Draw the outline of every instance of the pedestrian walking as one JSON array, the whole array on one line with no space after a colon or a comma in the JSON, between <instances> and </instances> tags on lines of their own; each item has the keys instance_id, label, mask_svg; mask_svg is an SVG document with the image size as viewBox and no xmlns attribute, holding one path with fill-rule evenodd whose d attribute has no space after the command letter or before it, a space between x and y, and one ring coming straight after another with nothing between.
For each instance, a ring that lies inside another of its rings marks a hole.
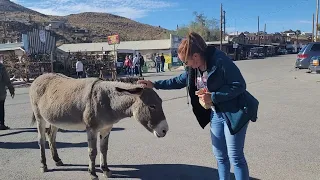
<instances>
[{"instance_id":1,"label":"pedestrian walking","mask_svg":"<svg viewBox=\"0 0 320 180\"><path fill-rule=\"evenodd\" d=\"M127 76L128 75L132 74L131 73L132 62L129 57L128 54L125 59L124 65Z\"/></svg>"},{"instance_id":2,"label":"pedestrian walking","mask_svg":"<svg viewBox=\"0 0 320 180\"><path fill-rule=\"evenodd\" d=\"M142 76L142 69L145 65L144 57L140 54L142 53L139 53L139 73L141 78Z\"/></svg>"},{"instance_id":3,"label":"pedestrian walking","mask_svg":"<svg viewBox=\"0 0 320 180\"><path fill-rule=\"evenodd\" d=\"M158 52L155 58L156 67L156 71L157 73L161 71L161 56L160 58L159 54Z\"/></svg>"},{"instance_id":4,"label":"pedestrian walking","mask_svg":"<svg viewBox=\"0 0 320 180\"><path fill-rule=\"evenodd\" d=\"M245 138L248 125L250 120L256 122L259 102L246 90L246 83L239 69L229 57L223 52L212 46L207 46L206 43L199 34L192 32L180 43L178 50L179 59L186 65L186 71L180 75L171 79L152 82L148 80L141 80L137 82L145 85L145 87L159 89L179 89L187 87L187 91L191 101L193 112L202 128L210 123L210 130L212 147L213 153L217 161L219 178L226 180L230 180L230 160L234 168L234 173L237 180L249 180L249 170L244 153Z\"/></svg>"},{"instance_id":5,"label":"pedestrian walking","mask_svg":"<svg viewBox=\"0 0 320 180\"><path fill-rule=\"evenodd\" d=\"M134 70L134 74L137 76L139 73L139 65L140 67L138 55L135 55L133 59L133 65L134 69L132 70Z\"/></svg>"},{"instance_id":6,"label":"pedestrian walking","mask_svg":"<svg viewBox=\"0 0 320 180\"><path fill-rule=\"evenodd\" d=\"M76 63L76 68L77 78L79 79L83 77L83 75L84 70L83 63L82 62L79 58Z\"/></svg>"},{"instance_id":7,"label":"pedestrian walking","mask_svg":"<svg viewBox=\"0 0 320 180\"><path fill-rule=\"evenodd\" d=\"M161 60L161 71L164 72L166 71L164 71L165 59L163 53L162 54L160 58Z\"/></svg>"},{"instance_id":8,"label":"pedestrian walking","mask_svg":"<svg viewBox=\"0 0 320 180\"><path fill-rule=\"evenodd\" d=\"M5 107L4 107L7 94L6 87L8 88L12 98L14 98L15 94L15 90L11 82L7 71L4 65L0 61L0 130L5 130L10 129L9 127L5 125Z\"/></svg>"}]
</instances>

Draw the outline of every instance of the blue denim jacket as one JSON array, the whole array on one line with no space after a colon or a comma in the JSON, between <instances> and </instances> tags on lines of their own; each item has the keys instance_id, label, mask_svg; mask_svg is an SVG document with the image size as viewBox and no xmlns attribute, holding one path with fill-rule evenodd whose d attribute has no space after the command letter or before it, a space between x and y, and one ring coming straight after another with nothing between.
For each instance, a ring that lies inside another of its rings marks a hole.
<instances>
[{"instance_id":1,"label":"blue denim jacket","mask_svg":"<svg viewBox=\"0 0 320 180\"><path fill-rule=\"evenodd\" d=\"M225 55L225 53L217 49L216 48L214 55L208 60L207 64L208 68L207 73L208 71L208 76L207 85L210 92L213 92L211 97L214 104L232 99L242 93L246 90L246 83L240 71L230 58ZM155 81L153 86L157 89L163 89L167 90L172 89L182 89L188 85L188 75L187 70L178 76L171 79Z\"/></svg>"},{"instance_id":2,"label":"blue denim jacket","mask_svg":"<svg viewBox=\"0 0 320 180\"><path fill-rule=\"evenodd\" d=\"M246 90L246 83L239 69L229 57L223 52L213 47L208 47L207 57L206 55L208 77L207 84L208 90L212 93L211 97L217 111L222 111L228 115L237 109L239 109L246 105L246 102L242 102L238 103L236 100L239 95L245 94L249 93ZM166 80L161 80L153 82L156 89L181 89L188 86L190 82L195 80L188 78L188 73L186 70L185 72L176 77ZM210 120L210 116L207 120L200 120L206 123L200 123L203 129ZM253 112L254 111L252 116L256 116L257 107L253 107ZM196 92L190 92L190 95L194 94ZM247 100L242 98L241 101L245 101ZM253 117L254 120L257 117ZM221 106L221 109L218 108Z\"/></svg>"}]
</instances>

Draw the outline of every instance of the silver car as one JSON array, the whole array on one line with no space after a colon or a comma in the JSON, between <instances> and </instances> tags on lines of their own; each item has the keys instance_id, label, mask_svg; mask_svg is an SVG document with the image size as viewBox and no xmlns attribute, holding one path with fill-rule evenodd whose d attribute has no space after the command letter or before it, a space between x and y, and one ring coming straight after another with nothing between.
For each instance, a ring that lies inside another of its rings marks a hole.
<instances>
[{"instance_id":1,"label":"silver car","mask_svg":"<svg viewBox=\"0 0 320 180\"><path fill-rule=\"evenodd\" d=\"M311 42L313 43L308 43L305 47L301 49L297 56L297 61L296 59L295 67L301 69L308 69L310 65L311 59L312 57L316 56L320 56L320 42Z\"/></svg>"}]
</instances>

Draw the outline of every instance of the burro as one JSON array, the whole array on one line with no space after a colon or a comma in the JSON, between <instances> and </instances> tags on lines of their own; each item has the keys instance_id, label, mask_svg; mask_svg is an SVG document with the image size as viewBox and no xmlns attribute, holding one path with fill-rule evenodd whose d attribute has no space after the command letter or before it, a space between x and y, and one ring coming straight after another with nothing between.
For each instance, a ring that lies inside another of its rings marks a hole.
<instances>
[{"instance_id":1,"label":"burro","mask_svg":"<svg viewBox=\"0 0 320 180\"><path fill-rule=\"evenodd\" d=\"M85 130L87 134L89 154L89 172L92 179L97 179L95 165L95 161L97 154L97 138L99 132L100 142L100 166L103 172L106 177L111 177L112 174L108 167L107 162L108 141L110 133L114 124L127 117L132 117L143 125L149 131L159 138L165 136L169 129L162 107L162 100L159 96L153 89L145 88L139 84L128 83L112 81L105 81L95 78L76 79L65 76L61 74L51 73L40 75L30 86L29 95L33 113L32 124L36 122L38 131L38 142L40 150L41 166L41 170L44 172L48 171L45 154L45 148L46 134L48 141L52 157L58 167L64 165L57 153L56 142L56 136L58 129L73 130ZM48 122L49 128L45 128Z\"/></svg>"}]
</instances>

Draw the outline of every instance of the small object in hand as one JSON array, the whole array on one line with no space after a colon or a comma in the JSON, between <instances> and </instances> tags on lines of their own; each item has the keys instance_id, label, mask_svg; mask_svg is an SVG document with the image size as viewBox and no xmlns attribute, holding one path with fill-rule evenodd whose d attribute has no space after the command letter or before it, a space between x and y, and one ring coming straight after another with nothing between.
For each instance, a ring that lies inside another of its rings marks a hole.
<instances>
[{"instance_id":1,"label":"small object in hand","mask_svg":"<svg viewBox=\"0 0 320 180\"><path fill-rule=\"evenodd\" d=\"M206 109L210 109L213 105L212 101L211 103L207 103L207 104L202 100L200 99L202 98L199 98L199 102L203 108L204 107ZM196 95L201 95L207 93L207 90L204 88L202 88L198 91L196 91Z\"/></svg>"},{"instance_id":2,"label":"small object in hand","mask_svg":"<svg viewBox=\"0 0 320 180\"><path fill-rule=\"evenodd\" d=\"M202 104L200 105L206 109L210 109L213 105L212 101L211 103L207 104L199 98L199 103Z\"/></svg>"},{"instance_id":3,"label":"small object in hand","mask_svg":"<svg viewBox=\"0 0 320 180\"><path fill-rule=\"evenodd\" d=\"M205 93L206 93L206 89L204 88L202 88L195 92L196 95L201 95Z\"/></svg>"}]
</instances>

